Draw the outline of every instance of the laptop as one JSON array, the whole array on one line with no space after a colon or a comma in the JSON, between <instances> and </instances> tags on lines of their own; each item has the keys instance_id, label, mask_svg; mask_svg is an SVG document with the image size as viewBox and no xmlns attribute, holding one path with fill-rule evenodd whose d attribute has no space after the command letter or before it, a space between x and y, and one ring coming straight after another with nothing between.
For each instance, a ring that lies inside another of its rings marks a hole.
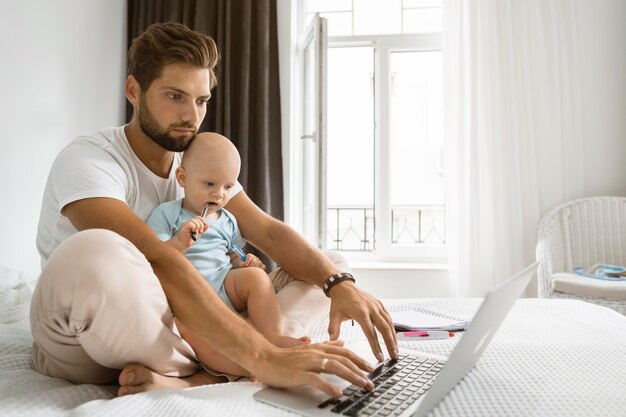
<instances>
[{"instance_id":1,"label":"laptop","mask_svg":"<svg viewBox=\"0 0 626 417\"><path fill-rule=\"evenodd\" d=\"M375 386L373 391L367 391L353 385L333 375L324 374L325 377L343 389L343 395L337 400L309 386L284 389L266 387L254 394L254 398L261 402L308 416L338 417L343 416L379 416L424 417L438 404L475 365L514 304L521 294L536 271L536 263L521 271L488 293L464 334L449 357L401 349L398 360L389 359L380 363L375 360L367 342L348 347L378 367L369 375Z\"/></svg>"}]
</instances>

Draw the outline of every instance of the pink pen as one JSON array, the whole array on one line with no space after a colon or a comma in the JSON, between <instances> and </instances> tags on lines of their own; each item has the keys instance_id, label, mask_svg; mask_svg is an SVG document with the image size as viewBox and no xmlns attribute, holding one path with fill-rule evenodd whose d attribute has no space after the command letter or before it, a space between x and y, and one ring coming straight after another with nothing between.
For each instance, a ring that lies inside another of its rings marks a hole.
<instances>
[{"instance_id":1,"label":"pink pen","mask_svg":"<svg viewBox=\"0 0 626 417\"><path fill-rule=\"evenodd\" d=\"M408 332L401 332L397 333L398 341L407 341L428 340L445 339L456 336L453 332L443 331L412 331Z\"/></svg>"}]
</instances>

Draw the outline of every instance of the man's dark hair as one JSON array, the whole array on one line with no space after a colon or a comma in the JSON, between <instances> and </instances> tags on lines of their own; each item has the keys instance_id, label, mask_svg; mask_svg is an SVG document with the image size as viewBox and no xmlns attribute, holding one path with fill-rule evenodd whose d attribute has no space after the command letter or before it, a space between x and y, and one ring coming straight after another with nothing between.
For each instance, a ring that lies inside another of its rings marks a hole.
<instances>
[{"instance_id":1,"label":"man's dark hair","mask_svg":"<svg viewBox=\"0 0 626 417\"><path fill-rule=\"evenodd\" d=\"M133 75L144 92L148 89L152 82L161 75L164 66L176 63L185 64L194 68L209 69L210 75L210 87L213 88L217 83L214 69L219 59L217 47L214 41L210 36L194 31L179 23L170 22L152 24L134 40L128 52L128 75Z\"/></svg>"}]
</instances>

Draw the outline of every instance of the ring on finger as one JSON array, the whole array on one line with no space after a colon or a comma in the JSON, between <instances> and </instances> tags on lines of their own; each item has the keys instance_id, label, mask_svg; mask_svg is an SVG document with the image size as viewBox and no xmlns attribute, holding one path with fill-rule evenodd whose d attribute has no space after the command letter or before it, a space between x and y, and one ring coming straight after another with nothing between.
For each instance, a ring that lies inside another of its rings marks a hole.
<instances>
[{"instance_id":1,"label":"ring on finger","mask_svg":"<svg viewBox=\"0 0 626 417\"><path fill-rule=\"evenodd\" d=\"M321 370L322 372L325 371L325 368L328 361L328 358L324 358L321 363Z\"/></svg>"}]
</instances>

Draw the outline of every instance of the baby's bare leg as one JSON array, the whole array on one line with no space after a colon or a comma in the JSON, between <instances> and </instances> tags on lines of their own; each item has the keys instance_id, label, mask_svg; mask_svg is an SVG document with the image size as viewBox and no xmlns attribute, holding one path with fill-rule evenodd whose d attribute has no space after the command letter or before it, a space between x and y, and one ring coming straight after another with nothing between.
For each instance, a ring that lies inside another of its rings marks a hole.
<instances>
[{"instance_id":1,"label":"baby's bare leg","mask_svg":"<svg viewBox=\"0 0 626 417\"><path fill-rule=\"evenodd\" d=\"M238 376L250 376L249 372L234 362L212 348L198 338L185 326L175 318L175 322L182 338L189 343L201 363L206 367L217 372L227 374Z\"/></svg>"},{"instance_id":2,"label":"baby's bare leg","mask_svg":"<svg viewBox=\"0 0 626 417\"><path fill-rule=\"evenodd\" d=\"M250 321L256 329L273 343L281 347L288 347L310 342L309 337L295 338L281 335L282 321L281 312L274 288L268 276L262 269L254 267L231 269L224 282L224 287L234 307L239 311L247 309Z\"/></svg>"}]
</instances>

